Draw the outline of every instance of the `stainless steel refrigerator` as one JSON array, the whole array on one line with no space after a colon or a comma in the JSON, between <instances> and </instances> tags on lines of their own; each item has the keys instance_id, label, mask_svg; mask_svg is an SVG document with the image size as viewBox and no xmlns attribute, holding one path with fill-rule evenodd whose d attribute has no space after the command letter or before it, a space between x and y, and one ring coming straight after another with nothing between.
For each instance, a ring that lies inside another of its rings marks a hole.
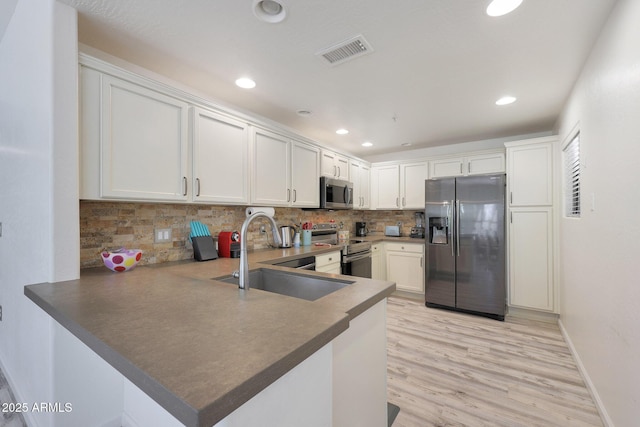
<instances>
[{"instance_id":1,"label":"stainless steel refrigerator","mask_svg":"<svg viewBox=\"0 0 640 427\"><path fill-rule=\"evenodd\" d=\"M506 301L505 240L505 174L436 179L426 181L425 206L426 245L425 292L426 306L447 308L480 314L504 321Z\"/></svg>"}]
</instances>

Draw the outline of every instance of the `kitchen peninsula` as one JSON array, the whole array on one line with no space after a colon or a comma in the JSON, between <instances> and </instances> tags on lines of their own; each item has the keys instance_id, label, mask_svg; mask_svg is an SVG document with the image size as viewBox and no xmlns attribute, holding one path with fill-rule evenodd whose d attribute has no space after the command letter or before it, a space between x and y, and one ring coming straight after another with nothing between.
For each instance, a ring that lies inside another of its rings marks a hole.
<instances>
[{"instance_id":1,"label":"kitchen peninsula","mask_svg":"<svg viewBox=\"0 0 640 427\"><path fill-rule=\"evenodd\" d=\"M354 282L342 289L312 302L257 290L241 291L235 286L210 279L230 274L238 265L238 259L221 258L214 261L198 263L190 261L138 267L127 273L114 273L102 268L84 270L80 279L57 283L44 283L25 287L25 295L145 393L175 418L172 423L196 427L250 425L248 420L264 425L347 425L365 413L372 414L381 427L386 425L386 299L396 288L391 282L340 276ZM300 248L257 251L249 255L250 268L287 269L268 265L268 261L323 253L336 248ZM285 387L298 394L300 401L273 408L268 393L281 393L279 380L288 376ZM309 420L287 417L287 410L308 413ZM313 276L335 278L332 274L307 272Z\"/></svg>"}]
</instances>

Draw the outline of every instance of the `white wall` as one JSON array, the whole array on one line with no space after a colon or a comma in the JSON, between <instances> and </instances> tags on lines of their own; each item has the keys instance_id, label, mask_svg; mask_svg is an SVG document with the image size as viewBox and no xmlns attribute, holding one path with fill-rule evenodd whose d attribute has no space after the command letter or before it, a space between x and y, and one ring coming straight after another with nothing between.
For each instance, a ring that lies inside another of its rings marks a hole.
<instances>
[{"instance_id":1,"label":"white wall","mask_svg":"<svg viewBox=\"0 0 640 427\"><path fill-rule=\"evenodd\" d=\"M567 139L572 128L578 124L581 133L582 215L580 219L560 219L560 313L561 321L608 415L608 422L617 426L636 426L640 419L640 187L640 25L640 0L621 0L615 8L585 66L559 121L560 141ZM592 194L595 199L595 209L592 211Z\"/></svg>"},{"instance_id":2,"label":"white wall","mask_svg":"<svg viewBox=\"0 0 640 427\"><path fill-rule=\"evenodd\" d=\"M52 0L19 0L0 42L0 187L0 221L3 227L0 242L0 303L3 309L3 319L0 323L0 360L19 401L31 403L54 402L53 385L53 368L52 323L51 318L23 295L23 287L28 284L74 278L79 275L79 234L77 176L77 135L76 44L75 11ZM31 414L26 415L30 426L53 426L53 415L49 413Z\"/></svg>"}]
</instances>

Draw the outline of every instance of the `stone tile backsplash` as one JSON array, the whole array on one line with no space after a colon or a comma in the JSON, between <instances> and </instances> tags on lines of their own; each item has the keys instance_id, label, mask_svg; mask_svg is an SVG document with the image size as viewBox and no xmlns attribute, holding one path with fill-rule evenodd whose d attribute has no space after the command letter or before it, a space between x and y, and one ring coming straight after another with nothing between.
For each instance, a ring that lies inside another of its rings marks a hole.
<instances>
[{"instance_id":1,"label":"stone tile backsplash","mask_svg":"<svg viewBox=\"0 0 640 427\"><path fill-rule=\"evenodd\" d=\"M80 200L80 244L81 268L86 268L102 266L100 253L103 248L114 249L122 247L143 249L144 253L140 265L182 260L193 258L193 250L189 237L191 220L199 221L208 226L212 235L216 238L220 231L239 231L245 218L245 206L198 205L122 202L86 201ZM415 211L366 211L352 210L344 211L304 210L297 208L277 208L274 217L278 225L298 225L305 222L321 223L333 220L355 236L355 221L366 221L371 234L383 235L385 226L402 222L402 235L408 235L415 222L414 215ZM256 220L250 227L246 242L249 250L268 248L272 240L270 233L259 234L261 221ZM154 230L160 228L172 228L172 241L168 243L154 243Z\"/></svg>"}]
</instances>

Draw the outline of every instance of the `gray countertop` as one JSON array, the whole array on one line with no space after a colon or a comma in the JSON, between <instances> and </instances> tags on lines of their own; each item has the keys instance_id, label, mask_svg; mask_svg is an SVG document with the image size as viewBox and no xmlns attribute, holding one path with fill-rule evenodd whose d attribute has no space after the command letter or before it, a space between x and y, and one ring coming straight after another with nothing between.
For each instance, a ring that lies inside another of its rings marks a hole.
<instances>
[{"instance_id":1,"label":"gray countertop","mask_svg":"<svg viewBox=\"0 0 640 427\"><path fill-rule=\"evenodd\" d=\"M229 274L238 267L238 259L220 259L204 262L187 261L156 266L141 266L124 273L114 273L104 268L83 270L79 280L25 286L25 295L33 301L121 373L187 426L210 426L221 420L349 327L349 321L392 293L396 286L390 282L351 277L354 283L338 291L312 302L257 290L241 291L236 286L209 279ZM249 255L250 267L283 268L261 264L277 258L287 259L339 250L339 247L304 247L258 251ZM328 273L307 272L311 275L335 277Z\"/></svg>"}]
</instances>

